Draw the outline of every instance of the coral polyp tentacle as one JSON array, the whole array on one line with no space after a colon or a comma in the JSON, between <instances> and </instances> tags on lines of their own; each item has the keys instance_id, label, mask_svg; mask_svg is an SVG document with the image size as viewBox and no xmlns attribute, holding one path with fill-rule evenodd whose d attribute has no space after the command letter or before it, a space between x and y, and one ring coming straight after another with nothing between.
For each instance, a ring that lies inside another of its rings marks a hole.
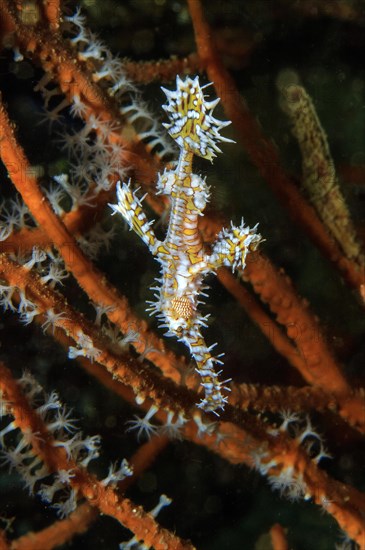
<instances>
[{"instance_id":1,"label":"coral polyp tentacle","mask_svg":"<svg viewBox=\"0 0 365 550\"><path fill-rule=\"evenodd\" d=\"M221 364L220 360L211 354L214 345L208 348L200 331L201 327L206 327L208 316L203 316L198 309L201 295L206 297L203 279L208 273L214 273L220 266L229 266L233 269L244 268L247 253L257 248L261 238L257 231L242 224L221 231L209 255L206 251L198 227L198 218L202 215L209 198L209 188L203 178L192 172L193 155L212 160L219 151L218 143L233 141L220 135L220 130L229 124L213 117L212 112L219 100L206 101L198 77L183 80L177 77L175 91L163 89L169 101L163 107L170 120L164 125L181 150L175 170L166 170L158 176L157 193L169 195L171 202L171 212L166 236L163 242L157 240L143 211L141 201L131 189L130 184L117 185L118 204L111 206L115 212L121 213L129 225L147 245L161 264L161 278L157 280L160 286L154 287L156 301L149 302L150 315L156 314L160 322L160 327L167 329L166 336L175 336L188 347L196 363L196 370L201 378L201 385L204 390L204 397L198 405L203 411L216 413L219 409L223 410L228 398L222 394L229 389L224 385L229 381L221 382L215 368L216 363Z\"/></svg>"}]
</instances>

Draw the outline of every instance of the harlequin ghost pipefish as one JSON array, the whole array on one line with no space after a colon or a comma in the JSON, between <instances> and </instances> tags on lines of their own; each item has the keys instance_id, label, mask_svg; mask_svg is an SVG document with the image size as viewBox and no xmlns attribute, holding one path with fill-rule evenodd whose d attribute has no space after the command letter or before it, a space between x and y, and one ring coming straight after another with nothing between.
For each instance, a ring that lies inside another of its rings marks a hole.
<instances>
[{"instance_id":1,"label":"harlequin ghost pipefish","mask_svg":"<svg viewBox=\"0 0 365 550\"><path fill-rule=\"evenodd\" d=\"M209 198L209 188L203 178L192 172L193 155L212 160L220 150L217 143L233 141L223 137L218 133L231 122L218 121L212 114L214 108L220 100L206 101L203 91L206 86L200 86L198 77L184 79L176 78L176 92L162 88L167 97L167 104L163 106L170 121L163 125L179 147L180 153L175 169L158 174L157 193L169 195L171 203L171 212L166 236L163 242L157 239L142 208L142 202L128 184L118 182L117 189L118 204L110 205L114 212L121 213L129 225L145 243L161 265L161 277L156 279L159 286L154 288L156 301L150 303L150 314L156 314L163 328L167 328L166 336L175 336L188 347L196 363L196 370L200 376L205 395L198 406L203 410L217 414L219 409L223 410L228 398L221 393L230 389L225 385L230 381L219 381L220 372L216 372L214 365L222 362L210 353L215 345L207 347L200 329L207 326L208 315L203 316L198 309L202 296L206 297L203 279L210 273L215 273L219 267L244 268L247 253L256 249L261 239L255 228L251 229L242 223L238 226L231 225L231 229L222 229L209 253L206 249L198 228L198 217L202 215Z\"/></svg>"}]
</instances>

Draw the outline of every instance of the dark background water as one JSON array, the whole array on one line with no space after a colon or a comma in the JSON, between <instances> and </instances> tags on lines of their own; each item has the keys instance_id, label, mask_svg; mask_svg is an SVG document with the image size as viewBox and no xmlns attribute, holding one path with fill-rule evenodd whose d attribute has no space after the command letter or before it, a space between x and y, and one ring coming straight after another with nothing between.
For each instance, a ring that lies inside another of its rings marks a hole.
<instances>
[{"instance_id":1,"label":"dark background water","mask_svg":"<svg viewBox=\"0 0 365 550\"><path fill-rule=\"evenodd\" d=\"M212 0L203 4L219 50L254 115L260 122L266 135L276 143L286 170L300 182L301 158L287 118L280 107L277 84L283 80L297 78L310 93L327 136L342 187L360 235L364 235L365 179L354 180L349 174L348 167L364 168L365 72L363 60L365 41L365 9L361 2L298 2L272 1L220 2ZM154 507L161 492L171 496L174 502L159 515L160 522L205 550L270 548L267 532L276 521L287 528L290 547L299 550L332 548L340 539L336 522L309 502L289 502L272 491L265 480L245 466L233 466L204 449L186 442L173 442L127 494L147 509ZM212 192L212 209L237 222L243 217L251 226L259 221L264 252L291 277L300 294L308 299L348 377L355 387L364 386L364 314L354 294L347 288L336 271L292 221L239 145L224 145L222 154L213 163L196 162L196 170L206 176ZM23 327L14 315L5 313L1 321L1 356L16 373L28 367L49 391L55 388L74 411L85 434L101 433L105 458L93 469L104 473L109 462L131 455L137 447L135 435L126 433L125 423L135 412L85 374L38 326ZM183 1L94 1L83 2L90 27L100 35L114 53L135 61L165 59L173 55L183 57L195 51L193 31L187 8ZM301 385L301 378L275 351L229 294L213 278L207 309L211 315L210 325L205 334L209 344L217 340L219 352L225 351L225 373L240 382ZM11 113L18 125L20 138L33 164L42 164L46 176L66 167L68 160L37 120L41 99L31 91L42 72L27 61L15 63L6 51L0 60L3 92ZM150 286L159 268L137 237L119 227L109 253L99 255L98 265L129 299L140 315L146 318L145 301L151 298ZM358 435L337 419L314 412L311 418L322 434L333 459L322 464L334 477L364 490L364 443ZM23 490L20 478L3 470L0 485L3 516L15 516L14 535L44 527L55 519L54 513ZM115 548L129 536L114 520L104 517L64 548ZM162 123L164 96L157 83L140 86L140 93ZM66 290L69 300L92 317L90 305L71 281ZM12 195L12 187L4 180L3 195ZM234 139L234 129L225 133ZM184 353L172 340L170 345ZM217 109L218 119L225 116ZM162 83L171 89L174 83ZM110 223L107 211L104 223Z\"/></svg>"}]
</instances>

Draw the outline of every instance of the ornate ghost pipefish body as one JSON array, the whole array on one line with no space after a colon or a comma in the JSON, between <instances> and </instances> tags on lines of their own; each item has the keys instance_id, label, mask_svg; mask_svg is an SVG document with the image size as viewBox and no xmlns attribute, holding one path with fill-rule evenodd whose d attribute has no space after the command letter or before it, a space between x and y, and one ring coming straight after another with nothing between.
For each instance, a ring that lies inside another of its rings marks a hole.
<instances>
[{"instance_id":1,"label":"ornate ghost pipefish body","mask_svg":"<svg viewBox=\"0 0 365 550\"><path fill-rule=\"evenodd\" d=\"M163 242L157 239L143 211L141 202L128 184L117 185L118 204L111 206L114 211L122 214L131 228L138 234L161 264L161 277L157 279L159 286L154 288L156 301L150 303L150 313L156 315L161 322L160 326L167 329L166 336L175 336L188 347L197 365L196 370L200 376L205 395L197 406L206 412L218 414L217 410L223 409L227 399L221 391L230 389L224 385L229 381L219 381L219 373L214 368L215 363L221 364L220 360L211 354L213 346L207 347L201 332L201 327L206 327L208 316L201 315L197 306L202 303L199 299L207 287L202 283L205 276L216 271L219 267L244 268L247 253L256 249L261 239L255 228L251 229L242 222L240 226L231 225L230 229L224 229L219 233L210 253L207 253L198 228L198 218L202 215L209 198L209 189L204 179L193 173L192 162L195 155L212 161L219 149L216 143L233 141L219 135L219 131L230 123L217 120L211 113L220 100L206 101L198 77L182 80L177 76L177 91L170 91L163 88L168 101L163 107L171 121L164 125L181 150L175 170L167 170L158 176L157 193L169 195L171 202L171 211L167 233Z\"/></svg>"}]
</instances>

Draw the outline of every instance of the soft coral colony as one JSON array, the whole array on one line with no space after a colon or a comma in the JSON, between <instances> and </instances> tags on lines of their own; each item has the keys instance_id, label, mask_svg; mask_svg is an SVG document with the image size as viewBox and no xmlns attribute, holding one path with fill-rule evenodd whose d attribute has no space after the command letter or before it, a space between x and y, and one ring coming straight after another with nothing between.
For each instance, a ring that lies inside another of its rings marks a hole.
<instances>
[{"instance_id":1,"label":"soft coral colony","mask_svg":"<svg viewBox=\"0 0 365 550\"><path fill-rule=\"evenodd\" d=\"M48 395L28 371L17 379L7 365L0 364L1 416L0 439L4 464L20 473L28 490L56 509L61 517L71 514L72 521L58 520L51 527L56 546L86 530L99 513L113 517L134 534L132 540L119 547L192 548L192 544L159 525L155 516L169 499L163 496L160 504L149 514L123 494L170 440L184 438L206 447L229 462L254 467L286 498L311 500L334 517L350 539L365 547L365 497L357 490L328 476L319 463L328 456L322 439L307 414L313 409L332 412L359 432L364 433L364 393L352 389L323 337L316 319L283 274L266 257L255 252L261 237L243 223L223 230L203 214L210 192L205 180L193 171L193 155L212 161L220 142L230 142L219 133L228 124L212 116L218 100L208 101L197 77L177 77L175 90L164 89L169 122L164 125L179 149L178 161L162 167L175 152L158 122L139 98L122 62L113 56L104 43L88 30L82 11L62 17L56 2L19 4L4 0L1 5L3 45L14 50L16 62L26 57L45 71L35 88L44 98L45 122L62 125L57 138L69 155L69 172L56 175L44 188L21 146L3 103L0 110L1 158L11 180L21 197L3 203L1 233L1 303L5 309L17 314L26 326L34 321L68 350L68 355L114 393L139 406L143 413L128 421L130 429L150 438L128 461L120 458L100 480L88 471L89 462L99 457L101 444L99 436L83 436L75 419L53 390ZM200 331L209 321L199 308L207 274L214 273L247 309L273 345L300 372L307 385L296 388L246 385L221 381L214 365L221 361L212 355ZM188 347L195 362L194 369L165 346L165 341L136 316L127 301L92 262L113 236L99 222L108 205L122 215L162 266L150 311L158 316L164 328ZM235 96L235 88L213 48L198 0L188 3L195 28L200 62L216 85L240 137L250 128L252 156L264 175L266 160L278 182L292 184L281 173L269 145ZM332 250L332 256L352 286L360 290L363 284L356 262L363 260L359 252L354 259L343 256L309 206L295 194L300 219L316 227L323 250ZM165 240L158 239L143 209L136 185L150 191L144 201L160 215L169 205L169 220ZM81 314L66 298L69 273L74 277L96 309L96 319ZM239 282L232 275L233 269L246 278L287 331L288 339L260 306L249 300ZM48 537L48 529L23 536L27 543L38 549ZM77 131L68 132L64 111L83 122ZM3 533L0 541L4 548L15 548L23 542ZM160 64L148 64L151 79L159 74ZM305 326L300 341L291 335L295 326ZM276 525L271 536L285 538L285 532ZM169 63L171 80L175 80L176 60ZM258 260L245 265L248 252ZM325 141L322 168L329 155ZM267 410L273 415L271 424L262 414ZM157 172L156 194L150 190ZM208 413L216 413L215 423Z\"/></svg>"}]
</instances>

